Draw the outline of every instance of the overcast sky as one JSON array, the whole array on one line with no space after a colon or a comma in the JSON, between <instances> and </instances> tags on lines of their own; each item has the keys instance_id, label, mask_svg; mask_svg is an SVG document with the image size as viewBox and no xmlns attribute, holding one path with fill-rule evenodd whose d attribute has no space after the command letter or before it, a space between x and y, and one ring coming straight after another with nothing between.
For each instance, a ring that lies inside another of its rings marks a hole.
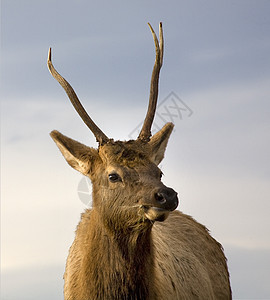
<instances>
[{"instance_id":1,"label":"overcast sky","mask_svg":"<svg viewBox=\"0 0 270 300\"><path fill-rule=\"evenodd\" d=\"M2 232L2 300L62 299L63 274L69 247L73 241L75 228L85 207L82 192L87 193L81 175L68 166L49 136L49 132L55 129L90 146L96 146L95 139L76 114L58 83L49 74L46 64L48 48L52 46L53 62L62 75L70 81L91 116L107 135L116 139L130 139L145 116L149 92L149 85L154 59L154 46L147 22L157 31L159 21L163 22L165 41L164 65L161 72L158 114L155 123L155 128L172 119L175 125L162 166L165 184L178 191L180 199L179 209L207 226L215 238L223 244L229 265L234 299L270 299L270 184L270 133L270 0L226 0L142 1L126 2L122 1L50 0L2 0L1 98L2 164L1 210Z\"/></svg>"}]
</instances>

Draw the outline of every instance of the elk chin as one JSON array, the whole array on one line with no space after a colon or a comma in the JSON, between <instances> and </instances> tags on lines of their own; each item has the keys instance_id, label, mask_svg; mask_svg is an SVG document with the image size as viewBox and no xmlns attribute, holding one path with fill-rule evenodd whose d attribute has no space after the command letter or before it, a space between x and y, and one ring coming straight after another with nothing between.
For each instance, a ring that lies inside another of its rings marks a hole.
<instances>
[{"instance_id":1,"label":"elk chin","mask_svg":"<svg viewBox=\"0 0 270 300\"><path fill-rule=\"evenodd\" d=\"M169 215L170 211L161 208L155 207L144 207L144 214L146 218L152 222L155 221L164 222L162 221L166 220Z\"/></svg>"}]
</instances>

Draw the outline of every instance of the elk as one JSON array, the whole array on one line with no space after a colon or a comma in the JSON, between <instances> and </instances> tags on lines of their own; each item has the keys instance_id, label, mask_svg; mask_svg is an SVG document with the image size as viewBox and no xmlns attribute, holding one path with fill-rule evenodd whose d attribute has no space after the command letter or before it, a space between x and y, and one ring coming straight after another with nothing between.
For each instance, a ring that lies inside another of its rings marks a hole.
<instances>
[{"instance_id":1,"label":"elk","mask_svg":"<svg viewBox=\"0 0 270 300\"><path fill-rule=\"evenodd\" d=\"M66 300L123 299L129 300L212 299L232 299L228 269L222 246L209 233L207 228L197 222L190 216L176 210L178 203L177 193L171 188L164 185L161 180L162 173L158 166L163 159L165 150L174 125L169 123L151 137L151 128L157 104L159 75L163 59L163 38L162 23L159 24L159 40L152 27L148 23L154 39L156 56L151 79L148 110L141 130L136 140L116 141L106 136L85 111L72 87L56 70L52 63L50 47L48 58L48 67L52 75L64 89L74 107L82 119L94 135L98 143L97 149L86 146L54 130L51 136L69 165L91 179L93 190L93 208L85 210L77 227L75 239L69 251L64 277L64 296Z\"/></svg>"}]
</instances>

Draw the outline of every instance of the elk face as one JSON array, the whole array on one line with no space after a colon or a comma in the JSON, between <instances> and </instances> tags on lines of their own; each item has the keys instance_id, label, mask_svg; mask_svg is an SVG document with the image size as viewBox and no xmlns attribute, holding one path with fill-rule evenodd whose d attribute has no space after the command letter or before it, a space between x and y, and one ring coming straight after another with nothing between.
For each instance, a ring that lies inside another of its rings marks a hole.
<instances>
[{"instance_id":1,"label":"elk face","mask_svg":"<svg viewBox=\"0 0 270 300\"><path fill-rule=\"evenodd\" d=\"M161 181L161 172L157 166L163 158L168 140L173 128L173 123L168 123L151 138L151 128L155 113L157 101L159 75L163 59L163 38L162 25L160 22L159 33L159 41L150 24L149 25L154 39L156 55L151 81L148 111L142 128L137 140L125 142L114 141L106 136L87 114L70 84L55 70L51 60L51 49L49 50L48 67L54 78L59 82L66 92L74 107L85 123L94 134L99 144L98 150L81 144L54 130L51 135L67 161L73 168L90 177L93 184L93 199L94 209L100 212L100 216L104 218L104 222L110 227L117 228L118 224L125 224L126 228L137 227L148 222L165 220L169 213L177 207L178 203L177 193L172 189L165 186Z\"/></svg>"},{"instance_id":2,"label":"elk face","mask_svg":"<svg viewBox=\"0 0 270 300\"><path fill-rule=\"evenodd\" d=\"M99 211L100 215L108 226L116 229L117 225L123 227L123 223L128 228L136 228L144 223L165 220L169 213L177 207L178 203L177 193L172 189L165 186L161 181L161 177L162 173L158 166L163 157L166 146L173 127L172 123L168 123L157 133L146 143L140 140L124 142L110 140L105 144L100 146L97 150L83 145L67 137L56 131L52 131L51 135L67 161L71 166L91 179L93 186L93 208Z\"/></svg>"},{"instance_id":3,"label":"elk face","mask_svg":"<svg viewBox=\"0 0 270 300\"><path fill-rule=\"evenodd\" d=\"M126 214L133 215L134 221L141 221L146 219L152 221L161 221L165 220L169 213L177 207L178 203L177 193L172 189L165 186L161 181L162 171L157 167L163 157L167 142L172 129L172 124L167 124L162 131L153 137L153 142L158 137L164 141L158 145L154 151L152 142L146 143L139 140L126 142L112 142L100 147L99 154L104 165L105 172L103 181L106 184L107 192L102 198L100 194L98 199L105 199L105 203L101 203L101 207L108 206L116 213L117 220L122 212L125 220Z\"/></svg>"}]
</instances>

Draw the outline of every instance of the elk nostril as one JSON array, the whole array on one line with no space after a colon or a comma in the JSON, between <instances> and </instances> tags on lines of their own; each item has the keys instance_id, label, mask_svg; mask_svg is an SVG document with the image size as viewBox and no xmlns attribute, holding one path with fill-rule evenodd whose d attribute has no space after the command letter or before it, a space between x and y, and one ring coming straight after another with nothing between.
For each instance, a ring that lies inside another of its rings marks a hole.
<instances>
[{"instance_id":1,"label":"elk nostril","mask_svg":"<svg viewBox=\"0 0 270 300\"><path fill-rule=\"evenodd\" d=\"M162 193L156 193L155 195L155 199L161 204L162 204L166 203L166 199Z\"/></svg>"}]
</instances>

